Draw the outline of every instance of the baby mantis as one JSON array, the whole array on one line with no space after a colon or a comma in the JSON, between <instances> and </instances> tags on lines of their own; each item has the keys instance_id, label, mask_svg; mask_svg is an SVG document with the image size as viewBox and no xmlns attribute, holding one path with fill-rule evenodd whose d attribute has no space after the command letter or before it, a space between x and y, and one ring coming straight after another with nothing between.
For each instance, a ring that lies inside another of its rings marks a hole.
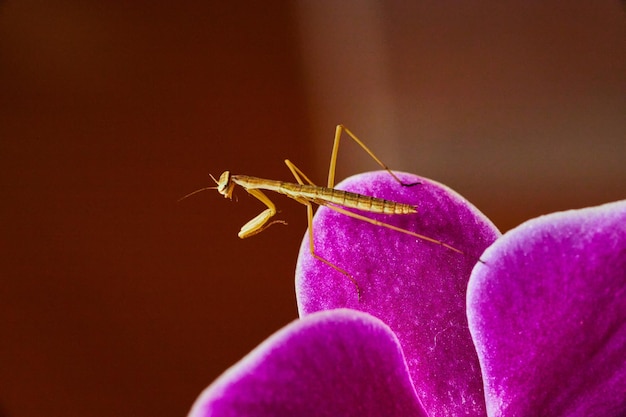
<instances>
[{"instance_id":1,"label":"baby mantis","mask_svg":"<svg viewBox=\"0 0 626 417\"><path fill-rule=\"evenodd\" d=\"M463 252L441 241L346 210L347 207L365 212L402 215L417 213L416 206L335 189L334 184L336 162L340 140L344 132L360 146L402 186L413 186L420 183L405 184L359 139L349 129L339 124L336 129L329 170L327 187L317 186L298 168L290 160L284 160L298 184L241 175L233 175L228 170L220 175L219 180L210 175L217 186L199 189L181 198L181 200L201 191L215 189L226 198L231 199L235 185L239 185L264 204L267 208L243 226L238 235L242 239L258 234L270 226L277 223L287 224L281 220L269 221L277 213L274 203L260 190L268 190L283 194L306 206L307 210L309 245L311 255L348 277L355 286L360 300L360 287L350 273L315 253L312 223L313 215L313 204L324 206L347 216L403 233L440 245L453 251L463 254Z\"/></svg>"}]
</instances>

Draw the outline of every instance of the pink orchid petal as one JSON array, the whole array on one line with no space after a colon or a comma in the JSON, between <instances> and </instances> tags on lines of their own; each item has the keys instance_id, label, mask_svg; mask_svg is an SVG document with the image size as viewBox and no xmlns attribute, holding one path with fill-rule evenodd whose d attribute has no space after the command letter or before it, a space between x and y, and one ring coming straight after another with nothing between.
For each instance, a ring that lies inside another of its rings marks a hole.
<instances>
[{"instance_id":1,"label":"pink orchid petal","mask_svg":"<svg viewBox=\"0 0 626 417\"><path fill-rule=\"evenodd\" d=\"M408 374L405 361L395 336L384 323L366 314L350 310L336 310L314 314L292 323L272 336L226 372L202 393L192 408L189 417L240 417L244 416L267 417L380 417L428 417L421 408Z\"/></svg>"},{"instance_id":2,"label":"pink orchid petal","mask_svg":"<svg viewBox=\"0 0 626 417\"><path fill-rule=\"evenodd\" d=\"M597 207L551 214L527 222L507 233L485 252L483 258L486 264L478 264L472 274L468 292L468 317L483 371L488 412L489 416L528 416L607 417L626 416L626 200Z\"/></svg>"},{"instance_id":3,"label":"pink orchid petal","mask_svg":"<svg viewBox=\"0 0 626 417\"><path fill-rule=\"evenodd\" d=\"M492 223L466 200L443 185L409 174L398 173L401 180L407 183L422 182L412 187L402 186L384 171L356 175L342 182L338 188L398 202L416 205L419 213L408 215L378 215L364 213L369 217L442 241L460 250L462 254L440 245L384 227L373 225L322 206L316 214L313 227L316 253L351 274L361 291L360 300L355 286L347 276L311 256L307 236L303 239L296 274L296 289L301 317L322 310L346 307L367 312L380 319L390 327L399 338L418 396L430 416L484 416L486 412L479 363L467 325L465 295L470 272L482 253L500 234Z\"/></svg>"}]
</instances>

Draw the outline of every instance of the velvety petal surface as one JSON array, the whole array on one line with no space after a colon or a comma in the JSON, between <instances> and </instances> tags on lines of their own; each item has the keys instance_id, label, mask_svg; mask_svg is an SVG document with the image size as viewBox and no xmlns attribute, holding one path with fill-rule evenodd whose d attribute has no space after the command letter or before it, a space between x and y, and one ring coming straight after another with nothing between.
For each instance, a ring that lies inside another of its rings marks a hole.
<instances>
[{"instance_id":1,"label":"velvety petal surface","mask_svg":"<svg viewBox=\"0 0 626 417\"><path fill-rule=\"evenodd\" d=\"M325 417L359 417L370 416L425 417L411 383L403 356L396 337L384 323L366 314L350 310L336 310L311 315L301 320L297 320L272 336L237 364L228 370L201 394L190 412L189 417L240 417L245 416L266 417Z\"/></svg>"},{"instance_id":2,"label":"velvety petal surface","mask_svg":"<svg viewBox=\"0 0 626 417\"><path fill-rule=\"evenodd\" d=\"M463 198L445 186L427 179L404 173L397 173L404 183L422 182L412 187L401 186L385 170L357 175L340 183L336 188L418 206L418 213L409 215L379 215L364 213L369 217L442 241L460 250L462 254L440 245L383 227L374 225L322 207L316 213L313 226L316 253L335 265L347 271L356 281L361 291L360 300L354 284L342 273L311 256L308 235L303 239L296 274L296 291L301 317L317 311L345 307L367 312L379 318L391 328L399 339L418 395L428 414L434 416L485 415L484 397L478 360L467 325L465 301L466 288L471 270L481 254L500 234L489 220Z\"/></svg>"},{"instance_id":3,"label":"velvety petal surface","mask_svg":"<svg viewBox=\"0 0 626 417\"><path fill-rule=\"evenodd\" d=\"M488 415L493 416L586 416L626 416L626 200L596 207L557 213L533 219L507 233L484 253L485 264L478 264L473 272L468 291L468 316L484 375Z\"/></svg>"}]
</instances>

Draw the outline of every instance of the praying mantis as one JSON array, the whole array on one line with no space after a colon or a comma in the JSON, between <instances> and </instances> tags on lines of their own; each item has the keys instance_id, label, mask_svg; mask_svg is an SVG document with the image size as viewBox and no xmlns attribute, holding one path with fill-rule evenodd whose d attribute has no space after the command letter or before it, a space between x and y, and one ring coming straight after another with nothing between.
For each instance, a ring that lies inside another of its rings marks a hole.
<instances>
[{"instance_id":1,"label":"praying mantis","mask_svg":"<svg viewBox=\"0 0 626 417\"><path fill-rule=\"evenodd\" d=\"M306 206L307 210L308 232L310 252L313 257L326 264L348 277L356 288L360 300L361 291L358 283L350 273L316 253L315 248L312 223L313 217L313 204L326 207L347 216L409 235L444 247L458 253L463 254L463 252L442 241L352 212L345 209L356 209L363 212L399 215L404 215L417 213L416 206L340 190L334 188L335 170L340 141L344 132L368 154L402 186L411 187L421 183L404 183L355 135L340 123L336 128L329 170L327 187L316 186L307 176L288 159L284 161L298 183L292 183L266 179L244 175L234 175L227 171L223 172L218 179L210 175L217 186L199 189L181 198L181 200L204 190L215 189L226 198L231 199L235 186L240 186L266 206L265 210L242 226L238 235L241 239L256 235L274 224L287 224L281 220L270 221L277 212L275 205L261 190L271 191L285 195Z\"/></svg>"}]
</instances>

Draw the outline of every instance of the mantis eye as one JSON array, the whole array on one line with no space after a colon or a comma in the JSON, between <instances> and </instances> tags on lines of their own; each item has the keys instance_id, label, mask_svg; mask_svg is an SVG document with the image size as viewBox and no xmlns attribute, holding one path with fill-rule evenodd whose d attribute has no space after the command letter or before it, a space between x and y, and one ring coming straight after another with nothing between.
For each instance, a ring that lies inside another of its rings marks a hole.
<instances>
[{"instance_id":1,"label":"mantis eye","mask_svg":"<svg viewBox=\"0 0 626 417\"><path fill-rule=\"evenodd\" d=\"M221 175L218 182L217 180L218 187L218 191L223 194L230 186L230 175L231 175L229 171L224 171Z\"/></svg>"}]
</instances>

